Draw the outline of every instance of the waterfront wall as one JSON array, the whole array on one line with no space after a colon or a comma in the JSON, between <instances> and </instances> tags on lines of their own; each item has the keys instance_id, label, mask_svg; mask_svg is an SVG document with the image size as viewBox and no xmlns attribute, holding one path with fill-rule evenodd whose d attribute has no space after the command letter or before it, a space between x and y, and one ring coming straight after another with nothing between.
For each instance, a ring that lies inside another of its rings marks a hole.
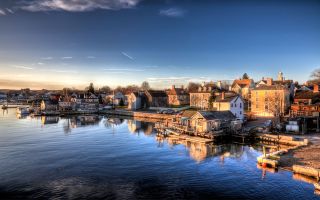
<instances>
[{"instance_id":1,"label":"waterfront wall","mask_svg":"<svg viewBox=\"0 0 320 200\"><path fill-rule=\"evenodd\" d=\"M139 111L135 111L121 110L108 110L101 112L104 114L120 116L128 116L138 118L150 118L154 119L165 120L173 117L175 115L162 114Z\"/></svg>"}]
</instances>

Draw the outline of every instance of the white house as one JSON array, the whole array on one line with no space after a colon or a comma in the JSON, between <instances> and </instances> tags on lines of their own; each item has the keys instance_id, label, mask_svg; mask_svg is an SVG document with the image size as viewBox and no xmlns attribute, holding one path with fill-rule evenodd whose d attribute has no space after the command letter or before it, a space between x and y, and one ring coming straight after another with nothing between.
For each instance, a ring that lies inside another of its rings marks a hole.
<instances>
[{"instance_id":1,"label":"white house","mask_svg":"<svg viewBox=\"0 0 320 200\"><path fill-rule=\"evenodd\" d=\"M123 93L119 92L114 93L116 94L111 94L106 96L106 98L108 98L114 103L112 104L119 105L120 103L122 99L123 103L125 103L125 95L124 97Z\"/></svg>"},{"instance_id":2,"label":"white house","mask_svg":"<svg viewBox=\"0 0 320 200\"><path fill-rule=\"evenodd\" d=\"M132 92L128 97L128 109L132 110L136 110L144 108L148 107L147 106L147 98L145 94L143 93L145 92Z\"/></svg>"},{"instance_id":3,"label":"white house","mask_svg":"<svg viewBox=\"0 0 320 200\"><path fill-rule=\"evenodd\" d=\"M234 93L225 93L223 92L217 96L215 96L213 103L213 109L217 111L231 111L232 113L236 118L243 119L244 115L244 102L241 96Z\"/></svg>"}]
</instances>

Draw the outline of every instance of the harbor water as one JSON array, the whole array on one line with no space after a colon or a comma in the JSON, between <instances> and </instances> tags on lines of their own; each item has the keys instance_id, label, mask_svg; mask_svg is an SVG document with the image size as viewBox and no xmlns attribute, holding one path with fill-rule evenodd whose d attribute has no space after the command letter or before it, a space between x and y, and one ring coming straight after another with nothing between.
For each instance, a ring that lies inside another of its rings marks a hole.
<instances>
[{"instance_id":1,"label":"harbor water","mask_svg":"<svg viewBox=\"0 0 320 200\"><path fill-rule=\"evenodd\" d=\"M229 199L318 199L312 184L293 179L293 173L281 170L275 173L257 168L256 158L262 154L260 145L242 145L233 143L214 145L216 144L185 143L174 140L158 138L154 132L152 123L138 121L131 119L110 118L96 115L88 116L56 117L41 117L17 116L14 109L1 110L0 121L0 199L216 199L220 198Z\"/></svg>"}]
</instances>

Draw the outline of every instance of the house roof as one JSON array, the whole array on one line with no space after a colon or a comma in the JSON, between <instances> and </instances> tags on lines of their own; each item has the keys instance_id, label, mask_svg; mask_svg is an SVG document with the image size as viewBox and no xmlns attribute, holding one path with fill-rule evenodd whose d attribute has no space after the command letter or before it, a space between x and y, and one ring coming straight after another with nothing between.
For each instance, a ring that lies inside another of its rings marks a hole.
<instances>
[{"instance_id":1,"label":"house roof","mask_svg":"<svg viewBox=\"0 0 320 200\"><path fill-rule=\"evenodd\" d=\"M231 113L233 112L227 111L199 111L196 113L199 113L204 119L209 120L213 120L217 119L222 120L231 120L235 119L235 116Z\"/></svg>"},{"instance_id":2,"label":"house roof","mask_svg":"<svg viewBox=\"0 0 320 200\"><path fill-rule=\"evenodd\" d=\"M182 88L174 88L168 91L168 95L188 95L188 93Z\"/></svg>"},{"instance_id":3,"label":"house roof","mask_svg":"<svg viewBox=\"0 0 320 200\"><path fill-rule=\"evenodd\" d=\"M240 96L234 93L228 92L229 93L225 93L225 96L223 100L222 97L222 93L217 96L216 96L214 101L217 102L229 102L236 98L240 98L238 97Z\"/></svg>"},{"instance_id":4,"label":"house roof","mask_svg":"<svg viewBox=\"0 0 320 200\"><path fill-rule=\"evenodd\" d=\"M210 83L211 84L206 84L205 86L201 86L196 90L188 92L190 93L209 93L216 92L220 92L224 89L220 89ZM201 88L201 91L198 90Z\"/></svg>"},{"instance_id":5,"label":"house roof","mask_svg":"<svg viewBox=\"0 0 320 200\"><path fill-rule=\"evenodd\" d=\"M181 116L181 117L190 118L195 114L196 114L197 111L191 110L185 110L185 112L184 110Z\"/></svg>"},{"instance_id":6,"label":"house roof","mask_svg":"<svg viewBox=\"0 0 320 200\"><path fill-rule=\"evenodd\" d=\"M316 93L312 91L304 90L300 90L302 91L297 91L294 98L297 99L320 99L320 92L316 92Z\"/></svg>"},{"instance_id":7,"label":"house roof","mask_svg":"<svg viewBox=\"0 0 320 200\"><path fill-rule=\"evenodd\" d=\"M153 97L167 97L167 95L165 91L159 90L147 90L148 93Z\"/></svg>"},{"instance_id":8,"label":"house roof","mask_svg":"<svg viewBox=\"0 0 320 200\"><path fill-rule=\"evenodd\" d=\"M260 86L253 89L254 90L283 90L288 88L282 85L260 85Z\"/></svg>"},{"instance_id":9,"label":"house roof","mask_svg":"<svg viewBox=\"0 0 320 200\"><path fill-rule=\"evenodd\" d=\"M235 87L237 85L241 87L241 88L245 88L246 86L248 89L253 81L252 79L236 79L238 80L234 80L234 83L233 81L232 87Z\"/></svg>"},{"instance_id":10,"label":"house roof","mask_svg":"<svg viewBox=\"0 0 320 200\"><path fill-rule=\"evenodd\" d=\"M273 80L273 84L277 85L275 84L286 85L294 83L293 82L293 80L281 80L283 81L279 80Z\"/></svg>"}]
</instances>

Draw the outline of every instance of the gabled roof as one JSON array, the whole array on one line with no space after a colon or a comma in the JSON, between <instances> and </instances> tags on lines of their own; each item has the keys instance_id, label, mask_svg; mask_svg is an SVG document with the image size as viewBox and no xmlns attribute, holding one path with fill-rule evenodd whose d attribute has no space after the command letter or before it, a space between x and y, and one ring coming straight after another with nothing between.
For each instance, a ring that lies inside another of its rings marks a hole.
<instances>
[{"instance_id":1,"label":"gabled roof","mask_svg":"<svg viewBox=\"0 0 320 200\"><path fill-rule=\"evenodd\" d=\"M199 111L196 113L199 113L204 119L209 120L217 120L215 119L224 120L231 120L235 119L235 116L231 113L233 112L227 111Z\"/></svg>"},{"instance_id":2,"label":"gabled roof","mask_svg":"<svg viewBox=\"0 0 320 200\"><path fill-rule=\"evenodd\" d=\"M234 93L228 92L230 93L225 93L224 99L222 99L222 93L215 97L214 102L230 102L234 99L236 98L240 98L240 96Z\"/></svg>"},{"instance_id":3,"label":"gabled roof","mask_svg":"<svg viewBox=\"0 0 320 200\"><path fill-rule=\"evenodd\" d=\"M236 81L235 79L232 85L232 87L235 87L237 85L242 88L249 88L250 86L253 82L253 80L251 79L237 79Z\"/></svg>"},{"instance_id":4,"label":"gabled roof","mask_svg":"<svg viewBox=\"0 0 320 200\"><path fill-rule=\"evenodd\" d=\"M170 90L169 89L168 95L188 95L188 93L182 88L174 88Z\"/></svg>"},{"instance_id":5,"label":"gabled roof","mask_svg":"<svg viewBox=\"0 0 320 200\"><path fill-rule=\"evenodd\" d=\"M181 115L181 117L190 118L195 114L196 114L197 111L191 110L187 110L183 111L183 113Z\"/></svg>"},{"instance_id":6,"label":"gabled roof","mask_svg":"<svg viewBox=\"0 0 320 200\"><path fill-rule=\"evenodd\" d=\"M297 91L294 97L294 99L314 99L312 100L316 99L320 99L320 92L316 92L316 93L312 91L304 90L300 91Z\"/></svg>"},{"instance_id":7,"label":"gabled roof","mask_svg":"<svg viewBox=\"0 0 320 200\"><path fill-rule=\"evenodd\" d=\"M287 90L288 88L282 85L260 85L260 86L253 89L254 90Z\"/></svg>"},{"instance_id":8,"label":"gabled roof","mask_svg":"<svg viewBox=\"0 0 320 200\"><path fill-rule=\"evenodd\" d=\"M147 90L147 93L151 95L149 96L156 97L167 97L167 95L165 91L159 90Z\"/></svg>"}]
</instances>

